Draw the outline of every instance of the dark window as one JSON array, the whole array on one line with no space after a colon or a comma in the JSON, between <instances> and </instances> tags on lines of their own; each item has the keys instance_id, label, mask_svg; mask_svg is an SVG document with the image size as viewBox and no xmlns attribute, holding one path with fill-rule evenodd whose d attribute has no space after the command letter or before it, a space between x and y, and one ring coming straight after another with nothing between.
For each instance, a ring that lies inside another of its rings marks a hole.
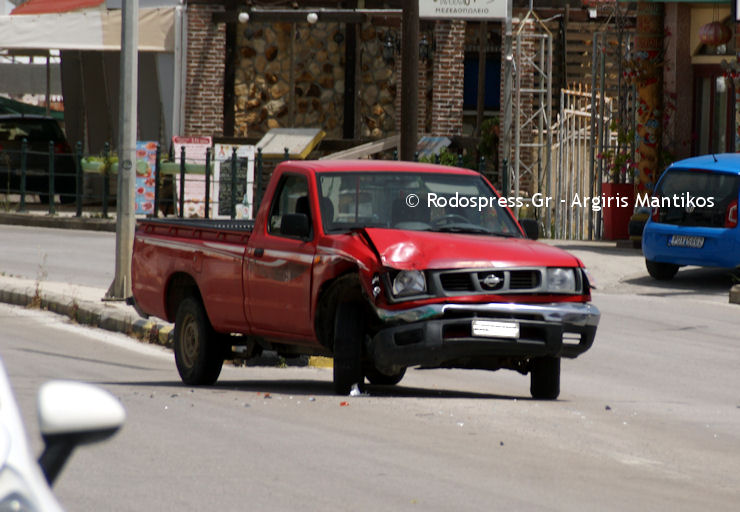
<instances>
[{"instance_id":1,"label":"dark window","mask_svg":"<svg viewBox=\"0 0 740 512\"><path fill-rule=\"evenodd\" d=\"M308 216L310 225L311 217L307 179L303 176L297 175L285 175L278 186L278 191L271 207L268 228L268 232L274 235L281 235L281 224L283 215L289 213L303 213Z\"/></svg>"},{"instance_id":2,"label":"dark window","mask_svg":"<svg viewBox=\"0 0 740 512\"><path fill-rule=\"evenodd\" d=\"M486 57L485 76L485 95L484 99L485 109L490 110L499 110L500 106L500 99L501 69L500 56L496 55L490 55ZM478 53L467 53L465 57L464 68L464 109L472 110L477 108L478 80L479 69Z\"/></svg>"}]
</instances>

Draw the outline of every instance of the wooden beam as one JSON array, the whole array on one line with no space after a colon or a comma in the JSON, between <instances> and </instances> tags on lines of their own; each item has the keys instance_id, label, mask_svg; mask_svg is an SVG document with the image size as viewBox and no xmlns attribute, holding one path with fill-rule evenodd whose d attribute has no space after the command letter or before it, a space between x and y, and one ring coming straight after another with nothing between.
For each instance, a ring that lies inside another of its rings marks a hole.
<instances>
[{"instance_id":1,"label":"wooden beam","mask_svg":"<svg viewBox=\"0 0 740 512\"><path fill-rule=\"evenodd\" d=\"M249 22L291 22L296 23L307 22L307 14L312 13L318 14L318 22L328 22L361 23L371 18L384 17L396 18L401 16L402 11L395 9L328 9L319 8L315 9L259 9L229 10L214 13L212 17L213 23L236 23L240 12L246 12L249 16Z\"/></svg>"},{"instance_id":2,"label":"wooden beam","mask_svg":"<svg viewBox=\"0 0 740 512\"><path fill-rule=\"evenodd\" d=\"M400 135L395 135L390 137L367 143L345 150L337 152L321 157L320 160L345 160L362 158L367 156L398 147L400 140Z\"/></svg>"}]
</instances>

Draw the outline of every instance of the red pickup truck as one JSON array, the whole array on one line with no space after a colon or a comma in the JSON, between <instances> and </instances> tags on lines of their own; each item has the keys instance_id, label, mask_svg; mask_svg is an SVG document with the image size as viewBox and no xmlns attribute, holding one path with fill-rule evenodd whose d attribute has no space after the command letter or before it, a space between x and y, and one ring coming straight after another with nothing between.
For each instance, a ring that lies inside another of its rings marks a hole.
<instances>
[{"instance_id":1,"label":"red pickup truck","mask_svg":"<svg viewBox=\"0 0 740 512\"><path fill-rule=\"evenodd\" d=\"M561 357L574 358L592 346L600 314L590 302L590 283L582 261L564 251L526 238L532 224L518 223L507 206L508 199L500 196L483 176L471 170L408 162L363 160L359 161L285 161L276 168L254 221L149 219L138 222L133 248L132 277L134 301L139 312L174 322L174 354L182 382L191 385L215 383L225 359L253 357L267 348L287 357L304 354L333 356L333 384L337 394L347 394L355 384L362 390L365 379L374 384L396 385L409 367L439 368L508 369L531 375L529 392L537 399L555 399L559 394Z\"/></svg>"}]
</instances>

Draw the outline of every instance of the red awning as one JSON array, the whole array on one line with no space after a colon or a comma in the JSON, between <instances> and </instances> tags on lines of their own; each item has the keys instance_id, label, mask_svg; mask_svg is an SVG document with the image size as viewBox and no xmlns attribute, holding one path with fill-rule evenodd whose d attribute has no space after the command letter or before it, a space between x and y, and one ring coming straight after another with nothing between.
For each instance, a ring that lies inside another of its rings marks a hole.
<instances>
[{"instance_id":1,"label":"red awning","mask_svg":"<svg viewBox=\"0 0 740 512\"><path fill-rule=\"evenodd\" d=\"M37 14L58 13L71 11L93 7L97 7L105 2L105 0L29 0L12 10L11 15L26 14Z\"/></svg>"}]
</instances>

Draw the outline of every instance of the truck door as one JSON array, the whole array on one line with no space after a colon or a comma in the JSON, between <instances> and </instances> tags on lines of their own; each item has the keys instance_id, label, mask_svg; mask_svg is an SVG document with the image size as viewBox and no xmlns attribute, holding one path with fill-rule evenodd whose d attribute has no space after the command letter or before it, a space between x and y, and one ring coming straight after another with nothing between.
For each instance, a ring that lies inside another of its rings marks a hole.
<instances>
[{"instance_id":1,"label":"truck door","mask_svg":"<svg viewBox=\"0 0 740 512\"><path fill-rule=\"evenodd\" d=\"M255 331L287 333L302 336L310 336L313 330L310 302L312 268L315 252L314 238L315 234L314 223L316 213L312 211L308 178L304 175L291 173L283 176L276 189L264 228L254 232L249 240L246 303L250 324ZM308 215L311 232L307 239L301 239L281 233L281 218L286 213L303 213Z\"/></svg>"}]
</instances>

